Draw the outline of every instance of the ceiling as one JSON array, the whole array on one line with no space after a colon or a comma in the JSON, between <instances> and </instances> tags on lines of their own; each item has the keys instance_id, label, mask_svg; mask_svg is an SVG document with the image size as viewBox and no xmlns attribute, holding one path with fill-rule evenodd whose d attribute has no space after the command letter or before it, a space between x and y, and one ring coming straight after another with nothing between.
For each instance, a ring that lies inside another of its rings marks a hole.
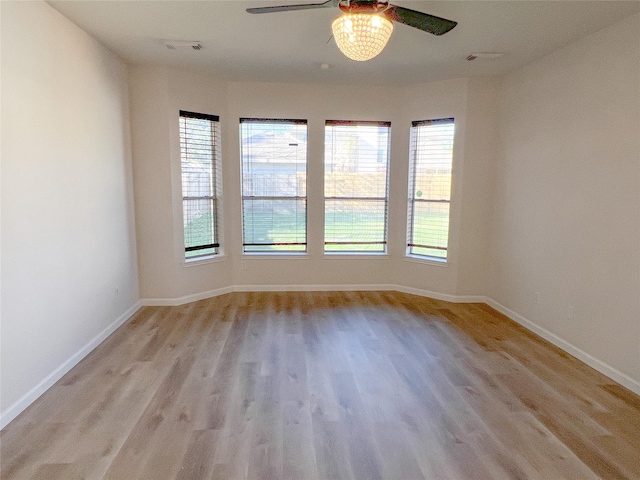
<instances>
[{"instance_id":1,"label":"ceiling","mask_svg":"<svg viewBox=\"0 0 640 480\"><path fill-rule=\"evenodd\" d=\"M542 1L517 0L505 1L424 1L390 0L394 4L457 21L459 26L440 38L401 24L395 24L394 32L386 48L379 56L368 62L354 62L343 56L331 38L331 21L341 12L336 8L329 8L254 15L246 13L245 8L296 3L315 3L319 0L264 1L260 0L158 1L63 1L47 2L130 63L162 65L208 72L222 80L237 81L288 82L381 85L405 85L461 77L500 75L527 64L587 35L640 11L640 1L597 1L578 0ZM162 44L163 39L201 41L204 50L181 49L169 50ZM479 59L469 62L464 59L472 52L505 52L501 59ZM328 69L320 68L323 63L330 64Z\"/></svg>"}]
</instances>

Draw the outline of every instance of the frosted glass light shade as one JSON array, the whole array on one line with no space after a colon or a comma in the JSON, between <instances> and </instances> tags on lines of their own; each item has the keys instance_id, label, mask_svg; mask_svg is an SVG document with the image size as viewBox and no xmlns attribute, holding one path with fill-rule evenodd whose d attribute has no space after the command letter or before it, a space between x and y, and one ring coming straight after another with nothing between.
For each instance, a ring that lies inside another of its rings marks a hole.
<instances>
[{"instance_id":1,"label":"frosted glass light shade","mask_svg":"<svg viewBox=\"0 0 640 480\"><path fill-rule=\"evenodd\" d=\"M378 55L385 47L393 31L393 25L391 21L377 14L357 13L345 13L334 20L332 24L332 29L334 37L339 48L348 58L358 61L366 61L371 59Z\"/></svg>"}]
</instances>

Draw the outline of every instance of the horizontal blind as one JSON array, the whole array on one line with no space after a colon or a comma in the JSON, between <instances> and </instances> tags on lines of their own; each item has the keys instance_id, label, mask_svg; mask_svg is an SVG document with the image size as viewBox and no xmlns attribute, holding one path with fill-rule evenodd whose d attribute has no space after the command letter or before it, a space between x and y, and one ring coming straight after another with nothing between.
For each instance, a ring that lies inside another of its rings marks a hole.
<instances>
[{"instance_id":1,"label":"horizontal blind","mask_svg":"<svg viewBox=\"0 0 640 480\"><path fill-rule=\"evenodd\" d=\"M185 258L193 258L208 255L217 254L219 249L218 231L219 185L220 138L219 117L195 112L180 111L180 133L181 167Z\"/></svg>"},{"instance_id":2,"label":"horizontal blind","mask_svg":"<svg viewBox=\"0 0 640 480\"><path fill-rule=\"evenodd\" d=\"M390 122L344 121L330 120L325 123L325 234L324 243L326 252L386 252L387 235L388 181L390 141Z\"/></svg>"},{"instance_id":3,"label":"horizontal blind","mask_svg":"<svg viewBox=\"0 0 640 480\"><path fill-rule=\"evenodd\" d=\"M409 254L446 259L448 246L449 230L453 144L455 127L453 118L429 120L412 122L410 139L411 145L409 188L409 209L408 250Z\"/></svg>"},{"instance_id":4,"label":"horizontal blind","mask_svg":"<svg viewBox=\"0 0 640 480\"><path fill-rule=\"evenodd\" d=\"M242 173L243 247L244 252L306 252L306 220L307 122L303 120L240 118Z\"/></svg>"}]
</instances>

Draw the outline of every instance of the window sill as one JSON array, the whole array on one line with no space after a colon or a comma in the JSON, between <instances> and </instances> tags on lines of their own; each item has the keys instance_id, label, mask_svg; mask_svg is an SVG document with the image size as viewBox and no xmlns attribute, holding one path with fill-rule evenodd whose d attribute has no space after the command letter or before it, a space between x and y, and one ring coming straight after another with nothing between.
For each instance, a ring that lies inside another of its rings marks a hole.
<instances>
[{"instance_id":1,"label":"window sill","mask_svg":"<svg viewBox=\"0 0 640 480\"><path fill-rule=\"evenodd\" d=\"M446 258L427 257L423 257L416 255L407 255L404 259L405 262L415 263L419 263L423 265L432 265L436 267L449 267L449 262Z\"/></svg>"},{"instance_id":2,"label":"window sill","mask_svg":"<svg viewBox=\"0 0 640 480\"><path fill-rule=\"evenodd\" d=\"M304 259L308 259L309 257L308 252L275 252L271 253L261 252L245 252L240 256L244 259L270 260L277 259L297 259L295 260Z\"/></svg>"},{"instance_id":3,"label":"window sill","mask_svg":"<svg viewBox=\"0 0 640 480\"><path fill-rule=\"evenodd\" d=\"M324 252L323 257L324 259L337 260L363 259L366 258L367 260L372 259L386 259L390 258L389 254L385 252L369 252L371 253L363 252L343 252L345 253L337 252Z\"/></svg>"},{"instance_id":4,"label":"window sill","mask_svg":"<svg viewBox=\"0 0 640 480\"><path fill-rule=\"evenodd\" d=\"M404 259L406 262L430 265L440 267L448 267L449 263L447 259L440 259L433 257L424 257L413 255L407 255Z\"/></svg>"},{"instance_id":5,"label":"window sill","mask_svg":"<svg viewBox=\"0 0 640 480\"><path fill-rule=\"evenodd\" d=\"M220 255L213 255L190 259L186 259L182 262L184 267L190 267L202 265L222 262L227 260L227 256L218 254Z\"/></svg>"}]
</instances>

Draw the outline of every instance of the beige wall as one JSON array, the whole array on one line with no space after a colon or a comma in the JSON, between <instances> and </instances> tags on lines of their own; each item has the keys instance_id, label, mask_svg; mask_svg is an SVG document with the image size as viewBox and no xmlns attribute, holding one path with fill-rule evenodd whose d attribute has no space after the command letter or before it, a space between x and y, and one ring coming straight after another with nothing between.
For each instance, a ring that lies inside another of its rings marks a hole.
<instances>
[{"instance_id":1,"label":"beige wall","mask_svg":"<svg viewBox=\"0 0 640 480\"><path fill-rule=\"evenodd\" d=\"M610 375L620 373L635 381L635 390L640 390L640 16L635 16L590 36L506 77L501 92L500 134L501 140L496 171L495 209L492 256L496 289L493 298L504 306L584 353L581 358L611 366ZM567 314L570 305L573 309L573 319Z\"/></svg>"},{"instance_id":2,"label":"beige wall","mask_svg":"<svg viewBox=\"0 0 640 480\"><path fill-rule=\"evenodd\" d=\"M131 67L129 78L131 101L132 142L134 159L134 185L137 226L138 262L140 274L140 295L146 299L175 299L206 294L230 286L231 273L229 256L225 255L218 261L187 266L184 262L184 249L182 233L181 192L179 161L179 138L178 125L180 109L220 115L224 119L226 106L226 86L214 79L193 74L185 74L163 68ZM185 81L180 81L183 75L189 78Z\"/></svg>"},{"instance_id":3,"label":"beige wall","mask_svg":"<svg viewBox=\"0 0 640 480\"><path fill-rule=\"evenodd\" d=\"M114 55L45 3L2 1L1 33L2 213L1 395L2 424L7 422L100 341L108 331L133 312L139 299L134 230L126 66Z\"/></svg>"},{"instance_id":4,"label":"beige wall","mask_svg":"<svg viewBox=\"0 0 640 480\"><path fill-rule=\"evenodd\" d=\"M151 303L168 303L201 297L210 292L233 288L352 288L396 285L450 295L477 293L482 289L480 262L470 261L463 267L459 261L460 252L482 252L481 259L487 259L487 242L483 237L490 218L486 203L490 184L470 181L463 190L463 167L466 161L465 150L472 150L471 180L477 174L486 176L491 158L486 151L493 146L482 134L486 127L475 128L473 141L465 141L469 81L457 80L381 90L375 87L258 83L223 83L210 76L155 67L132 67L130 76L141 296ZM242 255L239 131L238 122L240 117L299 118L308 119L308 254L303 256ZM323 169L324 123L326 119L380 120L392 122L389 234L388 256L323 255ZM455 175L449 264L444 266L405 260L407 167L408 161L409 127L413 119L456 117ZM220 115L223 141L223 255L220 262L185 265L183 261L177 118L180 109ZM470 105L474 116L484 119L483 108L491 108L491 81L473 81L473 89L483 98ZM458 271L463 268L470 275L462 292L458 287ZM462 238L461 217L473 217Z\"/></svg>"},{"instance_id":5,"label":"beige wall","mask_svg":"<svg viewBox=\"0 0 640 480\"><path fill-rule=\"evenodd\" d=\"M483 295L494 298L494 284L487 272L491 269L490 250L494 186L498 127L498 92L496 79L473 78L469 80L469 91L467 103L467 125L465 139L465 169L459 181L462 185L462 210L460 224L460 241L458 284L457 291L458 295Z\"/></svg>"}]
</instances>

